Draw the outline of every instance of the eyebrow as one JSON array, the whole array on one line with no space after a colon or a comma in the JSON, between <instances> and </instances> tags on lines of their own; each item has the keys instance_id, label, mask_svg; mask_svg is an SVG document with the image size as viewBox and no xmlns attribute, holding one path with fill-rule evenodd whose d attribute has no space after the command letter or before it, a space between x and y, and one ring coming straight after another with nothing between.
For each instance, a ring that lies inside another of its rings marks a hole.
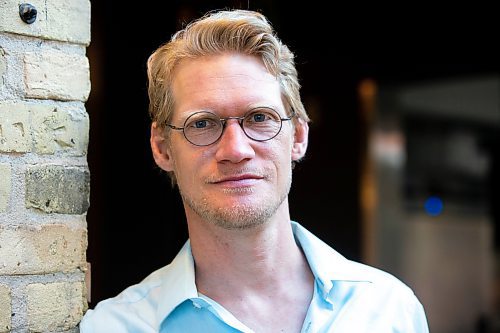
<instances>
[{"instance_id":1,"label":"eyebrow","mask_svg":"<svg viewBox=\"0 0 500 333\"><path fill-rule=\"evenodd\" d=\"M270 104L265 105L263 104L255 104L257 105L253 105L247 106L246 110L242 113L240 114L243 115L247 113L256 109L262 108L266 108L271 109L279 113L280 109L280 108ZM189 112L184 119L184 120L196 113L203 112L209 112L215 114L220 117L219 113L215 110L207 108L208 109L201 109L190 111ZM238 109L233 109L236 110Z\"/></svg>"}]
</instances>

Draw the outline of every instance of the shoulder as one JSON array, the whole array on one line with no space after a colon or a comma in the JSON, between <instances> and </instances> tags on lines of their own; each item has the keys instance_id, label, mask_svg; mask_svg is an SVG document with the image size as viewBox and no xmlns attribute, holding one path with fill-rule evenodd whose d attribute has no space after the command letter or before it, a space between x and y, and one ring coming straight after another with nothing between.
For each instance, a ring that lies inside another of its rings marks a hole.
<instances>
[{"instance_id":1,"label":"shoulder","mask_svg":"<svg viewBox=\"0 0 500 333\"><path fill-rule=\"evenodd\" d=\"M334 298L340 306L352 310L345 316L354 319L363 316L366 321L380 328L373 331L386 331L385 325L390 325L393 332L414 332L423 333L428 332L426 316L422 305L412 289L405 283L395 276L383 270L353 261L347 260L346 265L349 269L353 277L353 281L345 280L333 282Z\"/></svg>"},{"instance_id":2,"label":"shoulder","mask_svg":"<svg viewBox=\"0 0 500 333\"><path fill-rule=\"evenodd\" d=\"M400 279L394 275L382 269L362 263L346 259L346 264L355 276L356 274L361 279L366 280L375 285L381 286L385 286L393 288L401 289L407 291L411 291L411 289Z\"/></svg>"},{"instance_id":3,"label":"shoulder","mask_svg":"<svg viewBox=\"0 0 500 333\"><path fill-rule=\"evenodd\" d=\"M410 315L414 313L423 311L422 306L412 288L400 279L392 274L381 269L357 262L347 260L349 266L354 275L359 277L359 281L365 281L365 283L358 284L354 284L363 295L361 297L368 303L379 309L389 309Z\"/></svg>"},{"instance_id":4,"label":"shoulder","mask_svg":"<svg viewBox=\"0 0 500 333\"><path fill-rule=\"evenodd\" d=\"M376 286L376 288L390 291L394 289L405 294L414 293L405 284L393 275L380 269L365 264L350 260L346 258L320 239L295 222L293 222L294 234L299 243L316 278L322 281L325 286L330 286L332 282L337 284L342 283L361 286L366 285Z\"/></svg>"},{"instance_id":5,"label":"shoulder","mask_svg":"<svg viewBox=\"0 0 500 333\"><path fill-rule=\"evenodd\" d=\"M80 332L85 333L110 332L128 332L137 331L144 332L155 331L156 319L156 312L157 304L160 298L160 290L165 276L169 271L169 264L151 274L141 282L127 288L115 297L104 300L98 303L94 309L89 309L85 314L80 324Z\"/></svg>"},{"instance_id":6,"label":"shoulder","mask_svg":"<svg viewBox=\"0 0 500 333\"><path fill-rule=\"evenodd\" d=\"M82 320L80 327L82 333L113 332L156 332L160 321L168 315L174 308L187 299L197 295L194 277L194 264L188 240L181 250L170 264L152 273L141 282L126 289L115 297L99 302L94 310L88 310Z\"/></svg>"}]
</instances>

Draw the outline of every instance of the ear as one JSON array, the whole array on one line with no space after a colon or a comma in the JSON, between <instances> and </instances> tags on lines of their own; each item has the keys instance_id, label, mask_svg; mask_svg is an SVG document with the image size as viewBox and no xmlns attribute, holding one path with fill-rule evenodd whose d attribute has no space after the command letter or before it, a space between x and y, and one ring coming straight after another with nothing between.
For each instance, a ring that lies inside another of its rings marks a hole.
<instances>
[{"instance_id":1,"label":"ear","mask_svg":"<svg viewBox=\"0 0 500 333\"><path fill-rule=\"evenodd\" d=\"M309 128L307 122L299 118L298 118L294 125L295 132L294 135L294 140L292 148L292 161L297 161L301 159L305 154L307 149L308 141L308 134Z\"/></svg>"},{"instance_id":2,"label":"ear","mask_svg":"<svg viewBox=\"0 0 500 333\"><path fill-rule=\"evenodd\" d=\"M156 163L160 168L168 172L173 170L173 162L170 148L166 138L163 130L157 126L156 122L152 122L151 129L150 143L152 151L153 156Z\"/></svg>"}]
</instances>

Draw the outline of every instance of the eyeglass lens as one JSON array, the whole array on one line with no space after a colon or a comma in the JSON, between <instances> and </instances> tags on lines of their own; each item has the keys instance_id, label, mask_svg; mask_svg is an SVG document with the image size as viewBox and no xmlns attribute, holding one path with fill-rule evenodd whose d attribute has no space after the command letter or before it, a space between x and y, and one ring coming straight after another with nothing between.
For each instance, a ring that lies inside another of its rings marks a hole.
<instances>
[{"instance_id":1,"label":"eyeglass lens","mask_svg":"<svg viewBox=\"0 0 500 333\"><path fill-rule=\"evenodd\" d=\"M272 139L280 132L282 125L282 120L279 114L274 110L270 108L259 108L251 111L241 118L237 117L220 118L216 114L209 112L197 112L186 119L184 126L184 134L187 140L196 145L209 145L217 141L222 135L224 129L225 123L231 119L237 119L246 135L250 138L257 141L264 141Z\"/></svg>"}]
</instances>

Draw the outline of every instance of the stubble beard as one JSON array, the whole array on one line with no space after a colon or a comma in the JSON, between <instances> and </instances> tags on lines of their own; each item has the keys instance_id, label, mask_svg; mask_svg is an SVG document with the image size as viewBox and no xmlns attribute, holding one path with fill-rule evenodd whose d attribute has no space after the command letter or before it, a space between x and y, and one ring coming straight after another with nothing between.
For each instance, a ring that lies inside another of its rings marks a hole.
<instances>
[{"instance_id":1,"label":"stubble beard","mask_svg":"<svg viewBox=\"0 0 500 333\"><path fill-rule=\"evenodd\" d=\"M286 185L281 192L274 196L264 195L260 197L258 202L254 204L246 203L239 203L226 207L216 206L210 198L204 197L200 200L196 200L191 196L185 194L179 189L183 202L204 220L216 226L229 230L241 230L250 229L265 224L276 212L287 197L291 187L291 172ZM253 188L239 188L235 189L228 189L223 192L228 195L232 194L237 195L246 193L250 194L254 192Z\"/></svg>"}]
</instances>

